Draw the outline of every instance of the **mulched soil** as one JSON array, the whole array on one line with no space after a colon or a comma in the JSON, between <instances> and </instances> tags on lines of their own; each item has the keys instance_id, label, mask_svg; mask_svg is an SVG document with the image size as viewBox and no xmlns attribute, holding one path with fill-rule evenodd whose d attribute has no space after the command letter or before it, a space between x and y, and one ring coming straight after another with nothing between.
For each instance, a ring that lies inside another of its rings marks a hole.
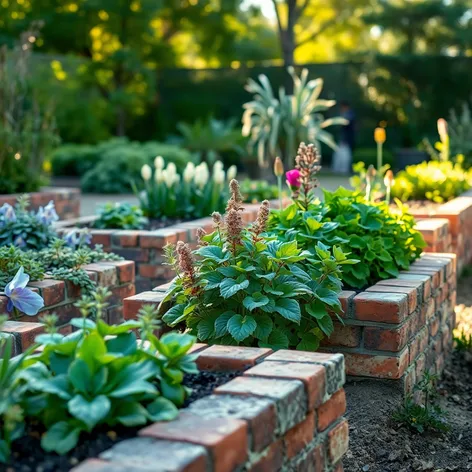
<instances>
[{"instance_id":1,"label":"mulched soil","mask_svg":"<svg viewBox=\"0 0 472 472\"><path fill-rule=\"evenodd\" d=\"M121 427L96 429L91 435L82 434L79 445L67 455L61 456L43 451L40 445L40 437L42 432L38 425L29 424L27 428L27 432L25 436L15 442L13 447L12 458L8 466L0 465L0 471L5 472L63 472L68 471L87 458L97 457L101 453L120 441L134 437L142 427L132 428L125 428ZM192 392L186 403L186 406L196 400L212 393L215 388L229 381L240 373L236 372L224 372L220 373L202 372L196 375L185 375L184 384L188 387L192 388Z\"/></svg>"},{"instance_id":2,"label":"mulched soil","mask_svg":"<svg viewBox=\"0 0 472 472\"><path fill-rule=\"evenodd\" d=\"M421 434L399 425L392 418L392 414L401 403L401 394L382 382L357 382L346 386L348 409L347 417L350 427L350 448L344 462L344 471L349 472L404 472L417 471L434 472L455 471L459 472L472 470L472 363L466 362L462 355L455 352L449 360L438 388L440 395L440 405L446 413L450 431L442 434L428 433Z\"/></svg>"}]
</instances>

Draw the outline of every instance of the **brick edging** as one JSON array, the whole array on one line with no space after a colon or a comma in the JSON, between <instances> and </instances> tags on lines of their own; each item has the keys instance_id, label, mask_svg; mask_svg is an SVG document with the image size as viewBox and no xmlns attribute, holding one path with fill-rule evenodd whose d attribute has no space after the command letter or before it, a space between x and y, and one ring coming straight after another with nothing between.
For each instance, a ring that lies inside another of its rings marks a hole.
<instances>
[{"instance_id":1,"label":"brick edging","mask_svg":"<svg viewBox=\"0 0 472 472\"><path fill-rule=\"evenodd\" d=\"M74 472L121 472L138 469L140 463L150 465L155 463L159 470L203 472L232 472L238 470L276 472L282 470L301 472L308 470L323 472L342 471L342 458L348 450L349 428L344 417L346 402L343 386L345 381L343 356L338 354L325 354L296 351L279 351L274 353L269 349L200 345L195 348L198 356L197 363L213 370L233 370L238 366L249 367L239 376L217 388L212 395L199 399L180 412L179 417L171 422L157 422L139 430L138 437L120 442L100 455L100 459L90 459L75 468Z\"/></svg>"},{"instance_id":2,"label":"brick edging","mask_svg":"<svg viewBox=\"0 0 472 472\"><path fill-rule=\"evenodd\" d=\"M452 347L452 333L455 323L456 275L457 277L456 254L427 253L411 265L410 269L399 274L398 278L383 280L361 292L345 291L341 292L339 297L343 308L342 323L333 315L335 327L333 335L322 342L322 351L345 354L347 375L354 378L364 377L385 380L395 383L405 393L411 391L426 369L441 373L444 365L445 357ZM144 292L124 300L123 313L125 319L133 319L142 305L151 304L158 305L162 300L168 284L150 291Z\"/></svg>"},{"instance_id":3,"label":"brick edging","mask_svg":"<svg viewBox=\"0 0 472 472\"><path fill-rule=\"evenodd\" d=\"M58 215L61 220L65 220L79 217L80 213L80 199L81 193L79 188L46 188L38 192L33 192L28 194L30 198L30 206L31 210L38 210L39 207L47 205L52 200L55 204L55 208ZM7 203L14 206L20 194L2 194L0 197L0 207L5 203Z\"/></svg>"}]
</instances>

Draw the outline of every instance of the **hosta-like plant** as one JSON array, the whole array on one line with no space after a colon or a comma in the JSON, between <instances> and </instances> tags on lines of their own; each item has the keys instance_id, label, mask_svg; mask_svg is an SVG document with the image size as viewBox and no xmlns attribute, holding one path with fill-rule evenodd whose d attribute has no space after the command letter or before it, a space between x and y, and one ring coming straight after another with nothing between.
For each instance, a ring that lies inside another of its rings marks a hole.
<instances>
[{"instance_id":1,"label":"hosta-like plant","mask_svg":"<svg viewBox=\"0 0 472 472\"><path fill-rule=\"evenodd\" d=\"M121 425L129 427L143 425L150 421L163 421L175 418L187 395L187 390L182 384L184 373L197 373L194 357L187 354L196 339L188 334L169 333L159 339L153 333L157 325L155 308L144 307L137 321L129 321L119 325L109 325L103 319L107 304L105 300L110 294L101 288L92 298L84 297L77 305L83 317L70 320L77 331L65 336L56 332L54 316L48 316L43 320L48 327L48 332L37 337L35 341L43 345L43 350L39 353L28 357L23 364L26 368L19 374L28 392L21 401L26 417L33 417L43 423L47 430L40 443L45 450L63 454L75 447L82 432L89 433L101 425ZM141 340L137 340L136 331L141 332Z\"/></svg>"},{"instance_id":2,"label":"hosta-like plant","mask_svg":"<svg viewBox=\"0 0 472 472\"><path fill-rule=\"evenodd\" d=\"M349 287L359 289L375 283L379 280L398 276L400 270L406 270L412 261L419 257L425 245L422 235L415 228L415 219L401 206L396 210L391 210L386 202L375 203L367 201L364 194L340 188L334 192L324 191L324 201L320 202L313 196L313 189L317 185L315 175L318 170L319 157L314 146L305 146L302 142L296 160L299 179L294 188L294 203L283 210L272 212L270 226L281 239L289 242L296 241L298 246L313 253L320 242L327 246L338 245L342 251L350 251L352 258L360 262L343 266L342 280Z\"/></svg>"},{"instance_id":3,"label":"hosta-like plant","mask_svg":"<svg viewBox=\"0 0 472 472\"><path fill-rule=\"evenodd\" d=\"M341 308L338 296L341 287L340 278L341 266L350 262L339 248L333 248L333 253L323 244L317 244L312 253L302 250L296 241L283 242L265 232L269 213L269 202L263 201L256 222L249 228L244 228L241 215L242 199L237 181L233 180L230 184L232 196L228 204L225 220L217 213L213 214L215 232L207 235L201 230L199 248L193 253L186 244L179 242L176 249L176 255L168 248L169 262L176 270L177 276L166 295L162 307L172 300L172 306L164 313L163 320L172 326L183 325L200 340L214 344L228 344L250 346L266 346L276 349L291 347L304 350L316 350L321 339L332 334L333 324L330 313L341 313Z\"/></svg>"}]
</instances>

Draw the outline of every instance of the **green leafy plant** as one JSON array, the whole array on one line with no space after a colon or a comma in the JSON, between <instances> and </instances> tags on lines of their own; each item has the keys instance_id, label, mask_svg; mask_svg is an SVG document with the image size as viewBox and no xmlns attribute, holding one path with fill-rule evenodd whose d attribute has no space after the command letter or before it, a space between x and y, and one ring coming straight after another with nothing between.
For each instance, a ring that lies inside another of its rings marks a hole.
<instances>
[{"instance_id":1,"label":"green leafy plant","mask_svg":"<svg viewBox=\"0 0 472 472\"><path fill-rule=\"evenodd\" d=\"M460 161L455 163L448 161L433 160L412 166L408 166L405 170L398 173L395 177L395 181L392 188L392 195L404 202L411 200L429 200L438 203L442 203L450 200L458 196L472 187L472 170L465 170Z\"/></svg>"},{"instance_id":2,"label":"green leafy plant","mask_svg":"<svg viewBox=\"0 0 472 472\"><path fill-rule=\"evenodd\" d=\"M420 433L431 430L434 431L448 431L449 427L447 423L445 413L437 403L437 393L436 384L438 377L425 371L423 377L414 389L424 401L421 404L415 401L412 395L408 395L404 403L398 411L394 413L393 418L397 421Z\"/></svg>"},{"instance_id":3,"label":"green leafy plant","mask_svg":"<svg viewBox=\"0 0 472 472\"><path fill-rule=\"evenodd\" d=\"M188 392L182 384L184 373L196 373L195 357L187 354L195 341L194 337L187 334L168 333L159 339L152 333L157 324L155 309L148 307L142 310L137 321L130 321L117 325L109 325L102 319L110 293L102 287L89 297L83 297L77 305L83 317L70 320L77 331L64 337L54 327L54 318L45 319L48 333L37 336L36 341L43 346L42 351L27 358L20 376L27 390L21 401L26 417L36 419L48 429L42 437L41 444L44 450L64 454L76 446L82 432L89 433L101 425L134 427L145 424L150 421L166 421L174 419ZM136 330L140 331L143 337L137 340ZM90 318L93 313L95 321Z\"/></svg>"},{"instance_id":4,"label":"green leafy plant","mask_svg":"<svg viewBox=\"0 0 472 472\"><path fill-rule=\"evenodd\" d=\"M283 242L265 233L269 211L269 202L263 201L256 222L248 229L243 228L241 198L238 182L233 179L230 184L231 194L224 223L219 213L214 213L215 231L209 235L199 232L200 242L199 248L193 253L186 244L179 242L175 254L168 248L169 262L175 269L177 276L167 293L161 306L163 311L168 301L175 302L163 315L163 321L173 326L182 324L200 340L211 343L253 346L268 346L275 349L293 347L304 350L316 350L321 339L332 334L334 328L330 313L341 313L341 308L338 295L341 288L340 277L340 266L350 262L338 247L333 249L335 255L321 243L317 245L312 253L300 249L295 241ZM303 261L308 261L304 268L299 264Z\"/></svg>"},{"instance_id":5,"label":"green leafy plant","mask_svg":"<svg viewBox=\"0 0 472 472\"><path fill-rule=\"evenodd\" d=\"M19 41L11 51L4 45L0 50L0 88L1 92L0 107L0 194L36 191L45 183L45 176L43 170L43 162L47 154L60 141L56 132L54 114L51 106L42 107L38 102L34 87L34 68L31 63L33 44L38 35L37 26L33 24L31 30L23 33Z\"/></svg>"},{"instance_id":6,"label":"green leafy plant","mask_svg":"<svg viewBox=\"0 0 472 472\"><path fill-rule=\"evenodd\" d=\"M139 206L126 203L116 203L108 202L98 211L98 217L93 224L94 228L107 229L125 229L129 230L136 229L141 229L145 227L147 220L144 216L143 212Z\"/></svg>"},{"instance_id":7,"label":"green leafy plant","mask_svg":"<svg viewBox=\"0 0 472 472\"><path fill-rule=\"evenodd\" d=\"M231 166L226 173L221 162L217 160L213 166L211 174L205 161L197 166L192 163L188 163L182 174L178 173L176 166L172 163L165 164L164 158L159 157L155 159L154 169L147 165L142 167L142 183L139 187L134 184L134 191L139 199L141 208L146 216L157 219L200 218L210 215L212 211L223 211L228 194L226 187L226 180L236 176L237 167Z\"/></svg>"},{"instance_id":8,"label":"green leafy plant","mask_svg":"<svg viewBox=\"0 0 472 472\"><path fill-rule=\"evenodd\" d=\"M211 117L206 120L198 120L191 124L180 122L176 126L182 137L173 138L174 141L196 155L199 161L207 162L208 165L213 165L216 161L232 155L239 156L244 153L242 145L243 138L239 129L235 128L235 120L231 119L226 121L218 120Z\"/></svg>"},{"instance_id":9,"label":"green leafy plant","mask_svg":"<svg viewBox=\"0 0 472 472\"><path fill-rule=\"evenodd\" d=\"M268 78L264 74L259 75L259 83L250 78L245 88L248 92L254 94L253 100L244 105L243 123L242 134L249 137L248 147L250 152L258 156L260 166L269 160L274 160L276 156L282 156L286 166L292 166L291 158L295 155L298 143L305 141L327 144L332 149L336 149L336 144L330 133L325 129L333 125L344 125L348 123L346 119L339 117L324 119L322 113L335 105L336 101L319 99L324 81L320 78L308 81L308 69L303 69L300 76L297 76L293 67L289 67L288 71L292 78L294 85L293 95L287 94L284 88L280 89L278 98L275 94Z\"/></svg>"},{"instance_id":10,"label":"green leafy plant","mask_svg":"<svg viewBox=\"0 0 472 472\"><path fill-rule=\"evenodd\" d=\"M256 180L246 179L241 182L241 193L243 197L244 202L249 203L256 203L260 202L264 200L274 200L278 198L279 194L277 185L270 185L267 181L263 180Z\"/></svg>"},{"instance_id":11,"label":"green leafy plant","mask_svg":"<svg viewBox=\"0 0 472 472\"><path fill-rule=\"evenodd\" d=\"M349 287L359 289L374 284L380 280L397 276L400 270L406 270L412 261L419 257L425 244L421 234L415 228L415 220L401 205L395 210L391 210L385 202L368 202L363 194L340 187L335 192L323 191L324 199L321 203L314 196L313 191L317 184L315 175L319 168L319 155L313 145L306 146L302 142L296 159L298 171L300 175L298 185L294 189L292 196L294 203L282 210L271 212L270 227L283 241L296 241L299 247L313 252L319 241L328 247L338 245L343 252L350 252L352 258L360 263L348 264L343 267L342 280Z\"/></svg>"},{"instance_id":12,"label":"green leafy plant","mask_svg":"<svg viewBox=\"0 0 472 472\"><path fill-rule=\"evenodd\" d=\"M466 101L462 106L460 114L455 111L457 110L451 110L448 122L448 128L450 140L450 147L451 155L464 155L465 165L469 168L472 164L472 117L469 104Z\"/></svg>"},{"instance_id":13,"label":"green leafy plant","mask_svg":"<svg viewBox=\"0 0 472 472\"><path fill-rule=\"evenodd\" d=\"M32 258L30 253L24 251L14 246L5 246L0 248L0 288L3 289L7 283L11 280L20 268L23 267L25 272L30 276L31 280L37 281L43 279L45 274L45 269L43 264Z\"/></svg>"},{"instance_id":14,"label":"green leafy plant","mask_svg":"<svg viewBox=\"0 0 472 472\"><path fill-rule=\"evenodd\" d=\"M14 245L24 249L33 249L38 250L48 246L47 245L58 235L52 224L59 219L52 201L43 208L42 206L37 212L29 211L29 198L26 194L18 198L15 208L6 203L0 208L0 246L7 246Z\"/></svg>"},{"instance_id":15,"label":"green leafy plant","mask_svg":"<svg viewBox=\"0 0 472 472\"><path fill-rule=\"evenodd\" d=\"M26 352L12 359L14 336L0 332L0 439L0 463L6 463L10 455L11 443L22 436L24 430L23 411L19 403L25 391L25 387L20 385L18 377L24 360L33 350L34 346L30 347ZM6 316L0 316L0 331L7 318Z\"/></svg>"}]
</instances>

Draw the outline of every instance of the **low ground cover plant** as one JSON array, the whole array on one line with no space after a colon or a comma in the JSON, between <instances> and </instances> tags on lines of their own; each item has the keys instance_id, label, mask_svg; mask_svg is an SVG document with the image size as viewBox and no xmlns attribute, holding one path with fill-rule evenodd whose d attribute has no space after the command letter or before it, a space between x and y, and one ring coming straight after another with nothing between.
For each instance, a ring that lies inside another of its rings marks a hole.
<instances>
[{"instance_id":1,"label":"low ground cover plant","mask_svg":"<svg viewBox=\"0 0 472 472\"><path fill-rule=\"evenodd\" d=\"M91 433L101 425L133 427L146 424L151 421L165 421L175 419L189 392L183 384L184 373L197 373L194 356L188 354L196 339L188 334L168 333L159 339L153 333L158 325L155 308L143 306L137 321L130 321L117 325L109 325L102 318L109 294L103 287L90 296L84 297L77 304L82 317L72 319L71 324L78 330L65 336L57 332L55 325L56 318L51 314L43 320L46 324L47 332L36 338L35 353L29 351L19 358L11 359L5 354L0 362L0 381L4 387L0 393L5 402L0 402L0 462L7 462L11 445L14 440L21 440L22 428L24 424L42 433L41 445L45 451L53 451L59 454L67 453L79 443L82 433Z\"/></svg>"},{"instance_id":2,"label":"low ground cover plant","mask_svg":"<svg viewBox=\"0 0 472 472\"><path fill-rule=\"evenodd\" d=\"M340 313L341 309L338 294L341 289L341 267L354 262L336 246L332 250L320 243L315 246L313 254L301 249L296 241L284 242L266 232L269 213L269 201L263 201L256 222L249 228L244 227L241 215L243 209L239 183L233 179L230 184L231 196L227 206L225 219L216 211L213 215L215 231L209 235L200 230L198 250L192 252L186 244L179 242L176 248L167 247L168 262L177 273L177 277L169 289L161 306L163 311L168 301L173 301L173 306L163 314L163 321L172 326L181 326L186 328L200 340L214 344L223 344L253 346L266 346L277 349L290 347L305 350L316 350L321 339L332 334L334 328L330 313Z\"/></svg>"},{"instance_id":3,"label":"low ground cover plant","mask_svg":"<svg viewBox=\"0 0 472 472\"><path fill-rule=\"evenodd\" d=\"M313 190L317 185L316 174L319 170L319 154L313 145L306 145L302 143L298 152L295 169L287 173L287 179L292 191L293 203L282 210L273 211L268 225L282 241L296 241L299 247L313 254L316 250L318 241L329 247L336 245L344 252L350 252L353 259L361 262L357 264L348 264L343 267L342 280L349 288L360 289L373 284L380 280L397 276L400 270L406 270L412 261L419 257L425 244L421 234L415 228L414 218L401 206L396 210L391 210L386 202L370 202L363 193L340 188L334 192L324 191L324 200L321 202L315 198Z\"/></svg>"},{"instance_id":4,"label":"low ground cover plant","mask_svg":"<svg viewBox=\"0 0 472 472\"><path fill-rule=\"evenodd\" d=\"M144 216L143 212L139 206L126 203L115 203L109 202L99 209L98 213L98 217L93 224L94 227L100 229L113 229L136 230L143 229L148 221Z\"/></svg>"},{"instance_id":5,"label":"low ground cover plant","mask_svg":"<svg viewBox=\"0 0 472 472\"><path fill-rule=\"evenodd\" d=\"M208 165L204 162L196 166L190 161L180 175L176 166L171 162L166 164L165 160L159 157L155 159L153 168L147 164L141 170L142 181L133 185L135 192L139 199L141 208L145 216L154 219L176 219L199 218L208 216L214 211L223 211L228 196L227 181L235 177L237 170L233 165L225 172L221 161L216 161L210 173Z\"/></svg>"}]
</instances>

